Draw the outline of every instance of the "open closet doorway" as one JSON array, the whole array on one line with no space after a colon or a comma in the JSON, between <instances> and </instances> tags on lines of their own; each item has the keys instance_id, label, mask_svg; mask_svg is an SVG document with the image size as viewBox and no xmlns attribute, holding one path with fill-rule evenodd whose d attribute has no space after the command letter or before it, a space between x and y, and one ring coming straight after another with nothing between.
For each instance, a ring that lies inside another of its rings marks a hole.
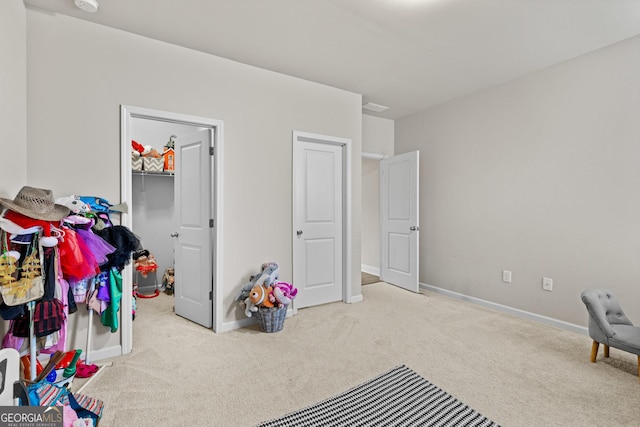
<instances>
[{"instance_id":1,"label":"open closet doorway","mask_svg":"<svg viewBox=\"0 0 640 427\"><path fill-rule=\"evenodd\" d=\"M146 294L158 285L166 268L175 267L175 304L176 314L215 330L221 325L220 290L216 284L220 282L221 251L217 250L221 245L221 191L222 121L130 106L121 106L121 198L129 205L129 214L122 214L122 223L140 237L142 246L154 255L158 267L150 282L145 280ZM139 166L132 168L132 140L144 146L151 146L161 154L166 146L175 146L175 171L139 170ZM122 298L122 354L130 352L133 345L132 317L123 314L131 312L131 298ZM130 264L123 272L123 295L132 295L133 285L140 279Z\"/></svg>"},{"instance_id":2,"label":"open closet doorway","mask_svg":"<svg viewBox=\"0 0 640 427\"><path fill-rule=\"evenodd\" d=\"M380 276L380 262L381 258L380 251L380 180L379 176L380 162L385 156L380 154L362 152L361 155L362 160L361 167L362 176L361 181L362 189L361 193L362 197L362 214L361 225L362 229L361 240L361 260L362 282L363 284L378 280Z\"/></svg>"},{"instance_id":3,"label":"open closet doorway","mask_svg":"<svg viewBox=\"0 0 640 427\"><path fill-rule=\"evenodd\" d=\"M415 151L393 156L388 156L371 153L362 152L362 206L363 210L362 223L362 272L371 275L378 276L380 280L414 292L419 292L419 152ZM376 257L379 257L379 267L375 268Z\"/></svg>"}]
</instances>

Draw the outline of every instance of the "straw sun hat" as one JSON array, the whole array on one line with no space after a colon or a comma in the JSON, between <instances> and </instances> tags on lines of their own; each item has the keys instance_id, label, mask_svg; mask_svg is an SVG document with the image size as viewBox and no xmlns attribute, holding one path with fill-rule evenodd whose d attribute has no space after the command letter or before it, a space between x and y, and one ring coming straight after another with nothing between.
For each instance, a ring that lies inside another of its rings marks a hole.
<instances>
[{"instance_id":1,"label":"straw sun hat","mask_svg":"<svg viewBox=\"0 0 640 427\"><path fill-rule=\"evenodd\" d=\"M53 194L51 190L35 188L27 186L24 186L18 193L13 200L0 198L0 204L11 210L19 213L30 218L48 221L58 221L68 216L70 209L54 202Z\"/></svg>"}]
</instances>

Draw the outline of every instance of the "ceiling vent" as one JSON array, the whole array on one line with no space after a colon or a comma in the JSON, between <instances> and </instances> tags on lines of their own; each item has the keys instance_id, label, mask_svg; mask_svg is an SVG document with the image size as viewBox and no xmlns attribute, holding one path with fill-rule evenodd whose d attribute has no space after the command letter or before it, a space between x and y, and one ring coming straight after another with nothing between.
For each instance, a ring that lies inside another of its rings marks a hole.
<instances>
[{"instance_id":1,"label":"ceiling vent","mask_svg":"<svg viewBox=\"0 0 640 427\"><path fill-rule=\"evenodd\" d=\"M370 102L368 103L363 105L361 109L366 110L380 113L390 108L388 107Z\"/></svg>"}]
</instances>

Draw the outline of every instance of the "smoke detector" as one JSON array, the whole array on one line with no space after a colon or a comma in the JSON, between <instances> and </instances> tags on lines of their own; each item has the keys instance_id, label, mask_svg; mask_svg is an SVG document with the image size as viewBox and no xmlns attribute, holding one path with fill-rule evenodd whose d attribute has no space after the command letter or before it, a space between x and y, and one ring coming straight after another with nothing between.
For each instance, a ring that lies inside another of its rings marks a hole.
<instances>
[{"instance_id":1,"label":"smoke detector","mask_svg":"<svg viewBox=\"0 0 640 427\"><path fill-rule=\"evenodd\" d=\"M75 5L80 9L86 12L95 13L98 9L99 4L97 0L73 0L75 1Z\"/></svg>"}]
</instances>

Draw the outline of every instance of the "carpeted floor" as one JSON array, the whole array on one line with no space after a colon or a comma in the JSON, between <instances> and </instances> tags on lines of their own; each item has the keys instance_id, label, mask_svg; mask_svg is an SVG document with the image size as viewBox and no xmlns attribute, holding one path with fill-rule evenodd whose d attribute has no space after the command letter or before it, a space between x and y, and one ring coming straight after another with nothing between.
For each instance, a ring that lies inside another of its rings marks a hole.
<instances>
[{"instance_id":1,"label":"carpeted floor","mask_svg":"<svg viewBox=\"0 0 640 427\"><path fill-rule=\"evenodd\" d=\"M500 427L495 423L422 377L406 366L402 365L393 369L336 396L319 403L264 423L260 427L371 426L413 426L450 427L454 426L475 427Z\"/></svg>"},{"instance_id":2,"label":"carpeted floor","mask_svg":"<svg viewBox=\"0 0 640 427\"><path fill-rule=\"evenodd\" d=\"M380 281L380 279L378 276L364 272L361 272L361 285L366 285L376 283Z\"/></svg>"},{"instance_id":3,"label":"carpeted floor","mask_svg":"<svg viewBox=\"0 0 640 427\"><path fill-rule=\"evenodd\" d=\"M328 399L399 365L409 366L417 373L486 417L503 426L516 427L543 426L582 427L608 425L637 427L639 419L637 361L633 355L612 349L610 359L604 359L601 352L595 365L589 362L591 341L587 336L555 328L433 293L417 294L380 282L362 287L363 302L354 304L334 303L299 310L297 315L286 319L283 330L272 334L259 332L258 325L218 334L172 314L173 298L164 294L152 299L140 299L134 324L133 353L98 363L113 362L82 393L104 400L106 407L100 427L143 426L253 426Z\"/></svg>"}]
</instances>

